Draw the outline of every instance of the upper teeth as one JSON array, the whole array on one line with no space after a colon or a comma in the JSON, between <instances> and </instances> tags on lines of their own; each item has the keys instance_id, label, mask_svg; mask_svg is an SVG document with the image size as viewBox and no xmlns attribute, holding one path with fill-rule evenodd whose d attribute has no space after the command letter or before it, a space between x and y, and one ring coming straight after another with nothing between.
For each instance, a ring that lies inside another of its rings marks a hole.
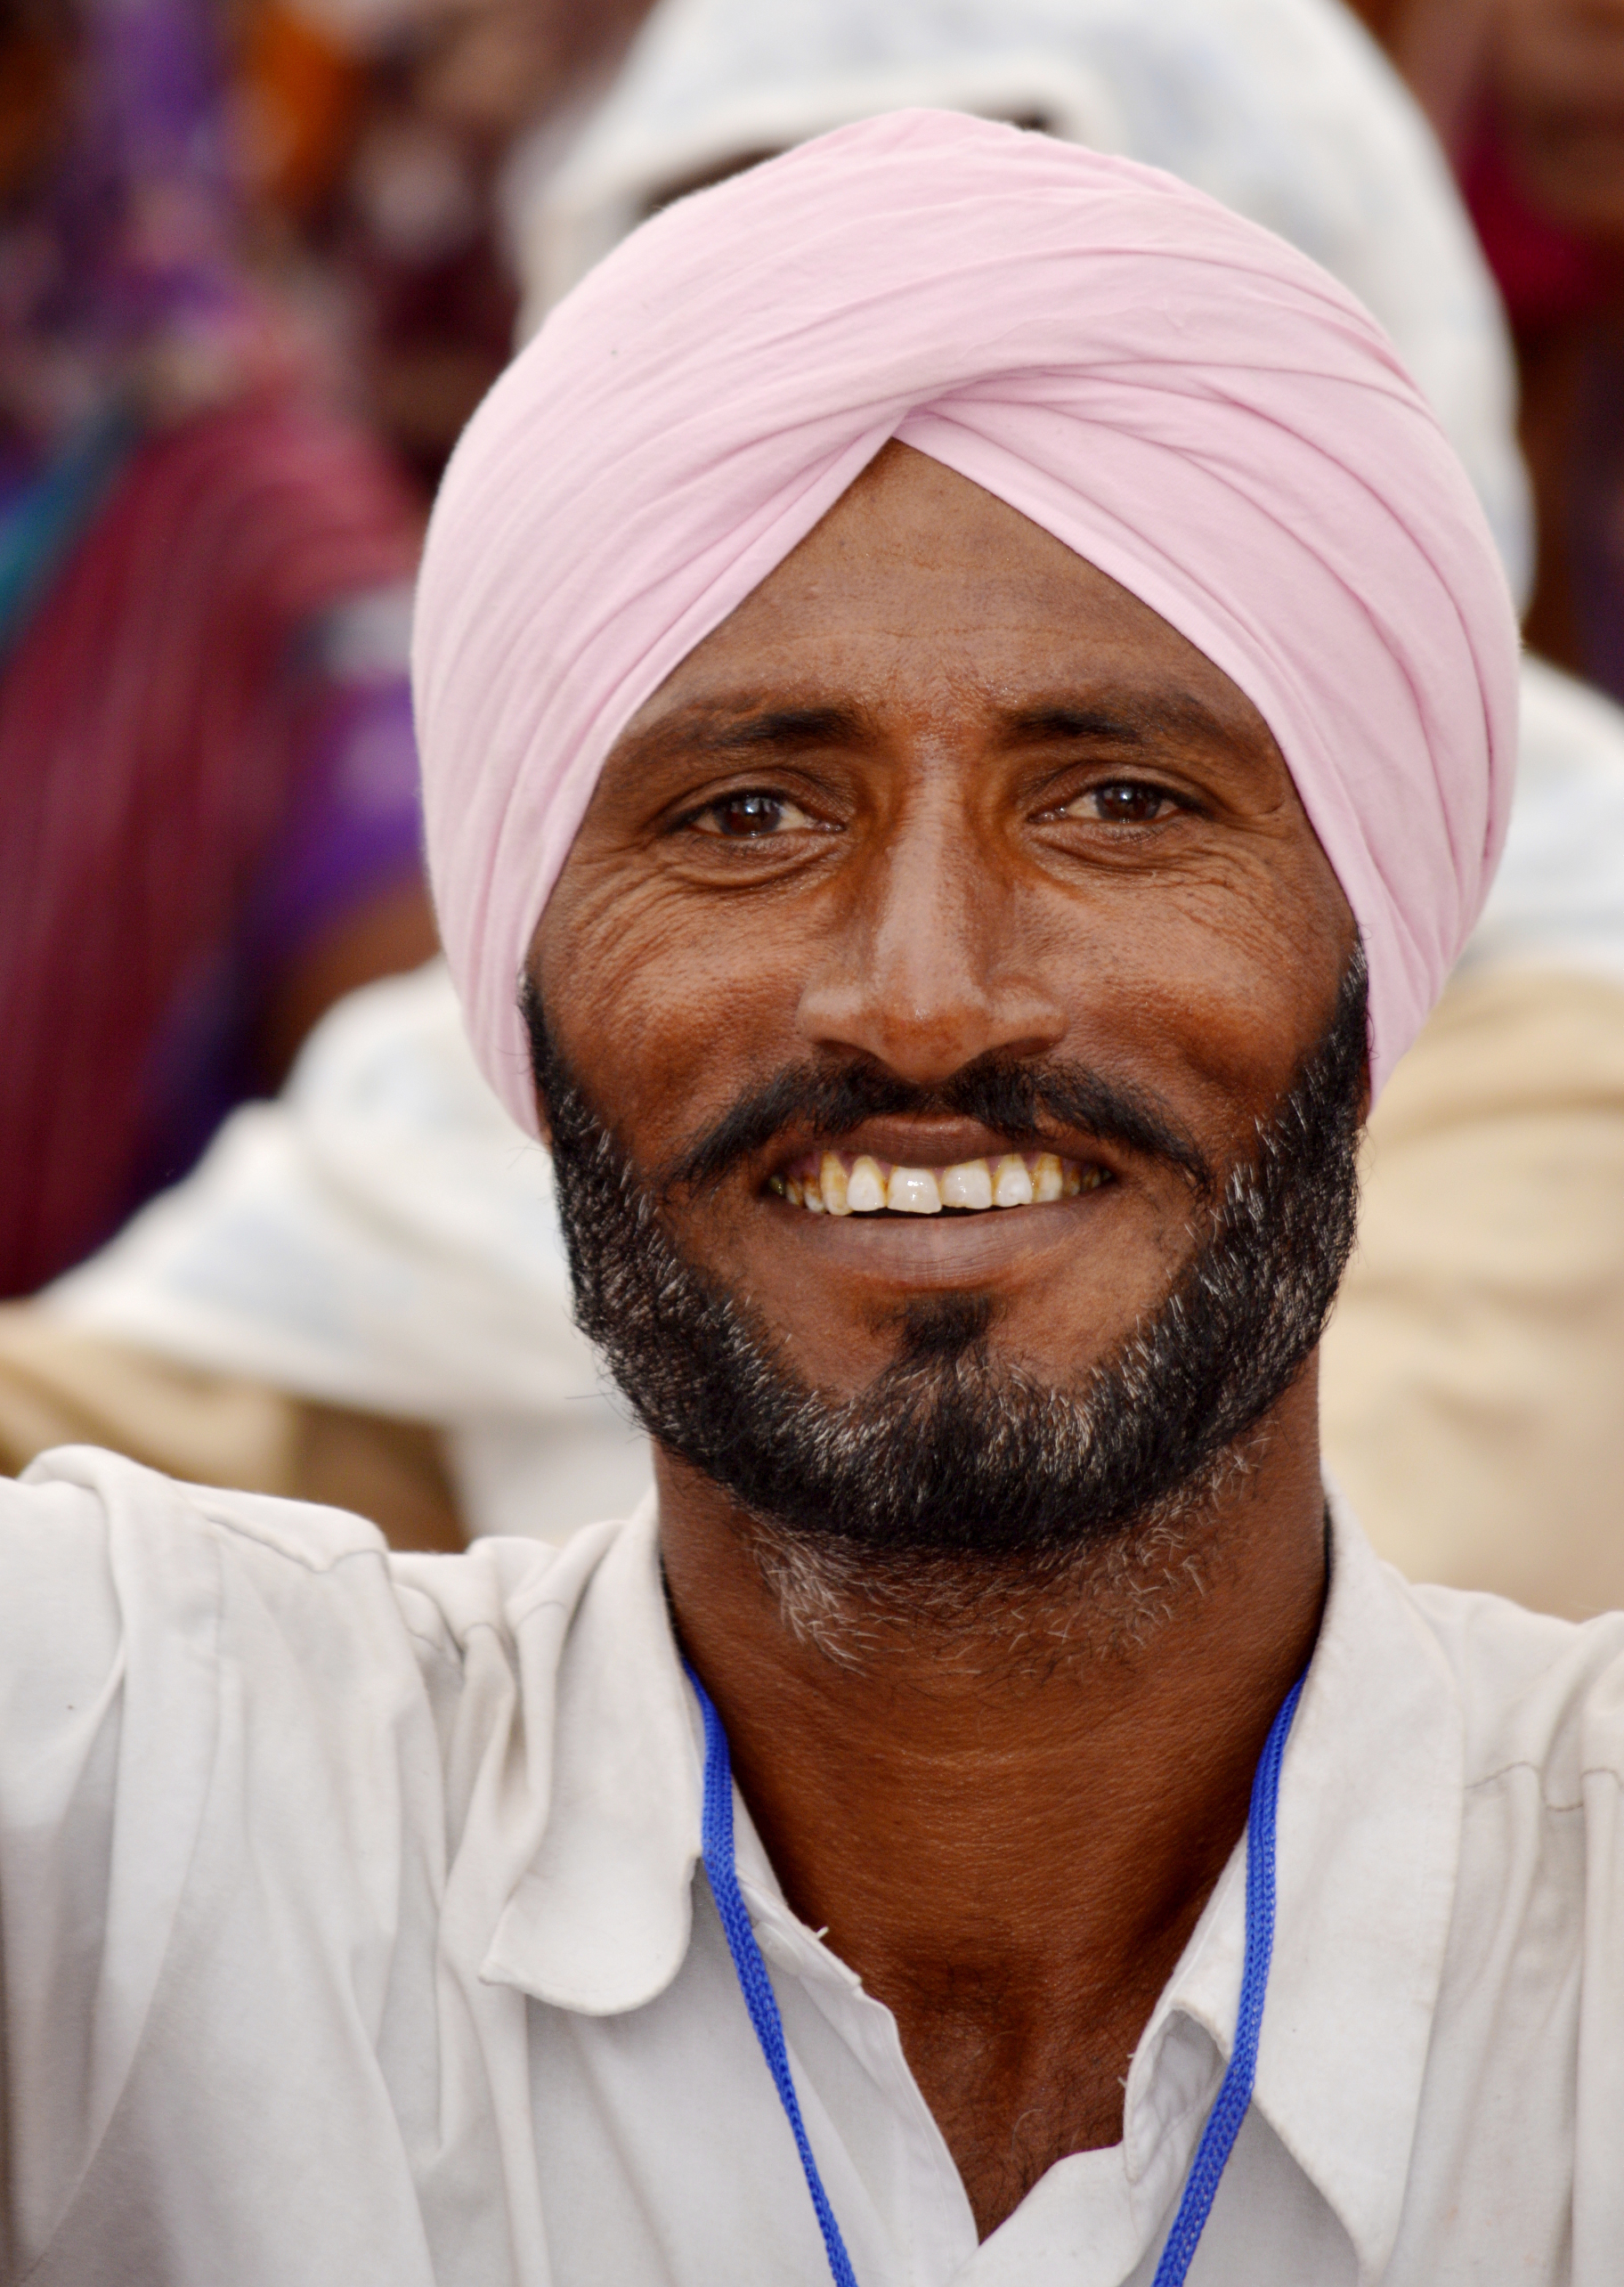
<instances>
[{"instance_id":1,"label":"upper teeth","mask_svg":"<svg viewBox=\"0 0 1624 2287\"><path fill-rule=\"evenodd\" d=\"M1083 1167L1049 1152L977 1159L941 1168L889 1165L865 1153L851 1158L828 1151L797 1165L794 1172L769 1178L769 1189L815 1213L871 1214L888 1209L894 1212L932 1215L947 1209L978 1210L1046 1202L1098 1188L1106 1179L1106 1170L1097 1166Z\"/></svg>"}]
</instances>

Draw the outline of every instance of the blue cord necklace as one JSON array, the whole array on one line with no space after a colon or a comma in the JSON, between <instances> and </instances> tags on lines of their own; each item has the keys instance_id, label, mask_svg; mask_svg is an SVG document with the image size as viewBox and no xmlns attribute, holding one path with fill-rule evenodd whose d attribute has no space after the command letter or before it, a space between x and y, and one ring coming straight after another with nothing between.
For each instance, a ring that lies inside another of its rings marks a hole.
<instances>
[{"instance_id":1,"label":"blue cord necklace","mask_svg":"<svg viewBox=\"0 0 1624 2287\"><path fill-rule=\"evenodd\" d=\"M1255 1775L1248 1818L1245 1955L1235 2043L1226 2072L1198 2148L1174 2221L1157 2266L1153 2287L1182 2287L1252 2095L1274 1934L1276 1827L1280 1766L1303 1681L1299 1677L1274 1719ZM709 1697L691 1668L686 1671L702 1711L706 1742L702 1834L704 1863L749 2014L793 2136L836 2287L857 2287L855 2274L811 2149L791 2073L780 2014L739 1884L735 1864L731 1762L726 1732Z\"/></svg>"}]
</instances>

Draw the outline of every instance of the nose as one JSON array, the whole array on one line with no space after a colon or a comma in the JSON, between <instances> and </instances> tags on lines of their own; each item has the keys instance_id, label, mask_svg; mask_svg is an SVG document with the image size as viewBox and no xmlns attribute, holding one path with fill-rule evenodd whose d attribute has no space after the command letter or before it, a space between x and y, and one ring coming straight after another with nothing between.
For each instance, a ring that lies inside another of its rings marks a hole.
<instances>
[{"instance_id":1,"label":"nose","mask_svg":"<svg viewBox=\"0 0 1624 2287\"><path fill-rule=\"evenodd\" d=\"M799 1013L802 1032L816 1047L861 1054L917 1087L939 1086L972 1061L993 1051L1036 1056L1054 1050L1066 1030L1066 1013L1024 925L1020 888L969 818L955 815L951 802L937 802L895 820L847 877L845 907L803 991Z\"/></svg>"}]
</instances>

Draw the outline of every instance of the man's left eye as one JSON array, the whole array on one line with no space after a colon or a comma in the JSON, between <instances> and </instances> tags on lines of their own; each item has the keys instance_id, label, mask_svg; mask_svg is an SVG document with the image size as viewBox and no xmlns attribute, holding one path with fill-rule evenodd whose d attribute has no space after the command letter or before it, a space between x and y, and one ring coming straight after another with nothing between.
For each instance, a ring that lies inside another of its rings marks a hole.
<instances>
[{"instance_id":1,"label":"man's left eye","mask_svg":"<svg viewBox=\"0 0 1624 2287\"><path fill-rule=\"evenodd\" d=\"M1067 805L1065 814L1114 824L1138 824L1152 822L1173 812L1178 806L1162 788L1141 782L1115 781L1091 787Z\"/></svg>"},{"instance_id":2,"label":"man's left eye","mask_svg":"<svg viewBox=\"0 0 1624 2287\"><path fill-rule=\"evenodd\" d=\"M693 817L689 823L698 831L727 838L759 838L812 826L810 817L785 797L768 792L753 790L730 795L710 804Z\"/></svg>"}]
</instances>

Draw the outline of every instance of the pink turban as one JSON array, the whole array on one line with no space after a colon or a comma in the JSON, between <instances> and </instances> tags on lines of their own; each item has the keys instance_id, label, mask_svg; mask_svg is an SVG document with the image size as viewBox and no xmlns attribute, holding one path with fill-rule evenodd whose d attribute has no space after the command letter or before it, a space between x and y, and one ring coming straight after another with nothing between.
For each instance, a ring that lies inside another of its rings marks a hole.
<instances>
[{"instance_id":1,"label":"pink turban","mask_svg":"<svg viewBox=\"0 0 1624 2287\"><path fill-rule=\"evenodd\" d=\"M1376 1088L1417 1032L1481 908L1507 820L1515 746L1516 632L1503 573L1468 481L1383 333L1350 294L1286 243L1158 171L962 115L912 111L845 127L665 210L621 245L556 309L476 412L451 462L432 520L418 595L414 664L429 859L447 955L482 1066L516 1119L536 1127L516 984L529 943L613 741L675 666L786 557L890 436L932 456L1011 505L1149 604L1230 677L1267 720L1362 932L1371 970L1371 1077Z\"/></svg>"}]
</instances>

